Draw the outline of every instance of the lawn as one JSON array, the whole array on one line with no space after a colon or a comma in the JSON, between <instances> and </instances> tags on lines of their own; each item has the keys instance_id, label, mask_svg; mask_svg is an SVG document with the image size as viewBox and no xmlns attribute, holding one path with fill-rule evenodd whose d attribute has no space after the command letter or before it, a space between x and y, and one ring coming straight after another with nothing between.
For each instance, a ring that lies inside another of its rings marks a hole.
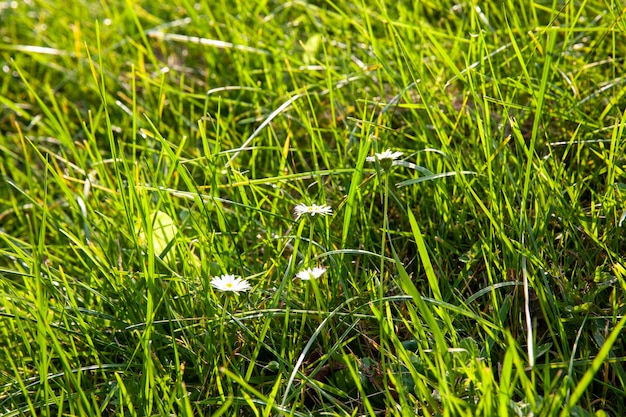
<instances>
[{"instance_id":1,"label":"lawn","mask_svg":"<svg viewBox=\"0 0 626 417\"><path fill-rule=\"evenodd\" d=\"M248 1L28 1L0 1L0 415L18 416L626 416L626 296L625 226L626 8L619 0L547 1L270 0Z\"/></svg>"}]
</instances>

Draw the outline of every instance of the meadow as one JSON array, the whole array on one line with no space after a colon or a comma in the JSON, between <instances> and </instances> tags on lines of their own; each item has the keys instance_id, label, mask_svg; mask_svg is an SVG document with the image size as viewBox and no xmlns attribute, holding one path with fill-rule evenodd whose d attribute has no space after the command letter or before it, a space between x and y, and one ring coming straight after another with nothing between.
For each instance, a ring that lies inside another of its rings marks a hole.
<instances>
[{"instance_id":1,"label":"meadow","mask_svg":"<svg viewBox=\"0 0 626 417\"><path fill-rule=\"evenodd\" d=\"M261 0L257 1L28 0L0 2L0 415L13 416L626 416L626 321L625 218L626 7L617 0L564 1Z\"/></svg>"}]
</instances>

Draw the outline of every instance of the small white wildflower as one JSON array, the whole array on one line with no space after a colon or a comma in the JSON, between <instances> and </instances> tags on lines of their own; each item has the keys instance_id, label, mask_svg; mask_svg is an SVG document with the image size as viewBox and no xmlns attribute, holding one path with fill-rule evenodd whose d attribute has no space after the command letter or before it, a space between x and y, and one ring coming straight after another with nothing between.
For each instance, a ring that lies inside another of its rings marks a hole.
<instances>
[{"instance_id":1,"label":"small white wildflower","mask_svg":"<svg viewBox=\"0 0 626 417\"><path fill-rule=\"evenodd\" d=\"M218 290L225 292L233 292L237 294L250 290L251 286L247 280L236 277L233 275L221 275L223 276L214 277L211 281L211 285Z\"/></svg>"},{"instance_id":2,"label":"small white wildflower","mask_svg":"<svg viewBox=\"0 0 626 417\"><path fill-rule=\"evenodd\" d=\"M323 275L326 271L326 268L322 267L316 267L312 268L308 268L300 271L296 274L296 277L302 280L306 280L317 279Z\"/></svg>"},{"instance_id":3,"label":"small white wildflower","mask_svg":"<svg viewBox=\"0 0 626 417\"><path fill-rule=\"evenodd\" d=\"M377 159L382 162L384 160L389 160L393 161L401 157L404 154L401 152L393 152L389 149L388 149L381 153L375 153L375 156L370 156L366 158L367 163L368 162L375 162Z\"/></svg>"},{"instance_id":4,"label":"small white wildflower","mask_svg":"<svg viewBox=\"0 0 626 417\"><path fill-rule=\"evenodd\" d=\"M310 206L303 204L298 204L293 211L296 221L304 214L308 214L312 216L312 217L318 214L321 216L332 215L332 207L325 205L318 205L314 204Z\"/></svg>"}]
</instances>

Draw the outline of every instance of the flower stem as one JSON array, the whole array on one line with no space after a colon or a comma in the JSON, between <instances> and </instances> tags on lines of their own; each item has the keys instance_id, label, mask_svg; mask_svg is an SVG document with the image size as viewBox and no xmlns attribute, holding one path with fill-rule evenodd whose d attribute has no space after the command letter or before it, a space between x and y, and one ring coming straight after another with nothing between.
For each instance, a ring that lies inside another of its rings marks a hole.
<instances>
[{"instance_id":1,"label":"flower stem","mask_svg":"<svg viewBox=\"0 0 626 417\"><path fill-rule=\"evenodd\" d=\"M384 282L385 262L386 244L387 236L389 229L388 207L389 193L389 179L388 172L385 172L383 184L383 228L381 236L381 247L380 270L380 279L379 294L381 301L384 293Z\"/></svg>"},{"instance_id":2,"label":"flower stem","mask_svg":"<svg viewBox=\"0 0 626 417\"><path fill-rule=\"evenodd\" d=\"M218 339L223 341L228 339L225 335L225 325L227 318L227 311L229 307L230 301L230 295L226 293L225 297L225 301L222 307L222 312L219 327L219 334ZM228 366L228 356L226 353L224 343L220 343L220 355L222 359L224 366Z\"/></svg>"},{"instance_id":3,"label":"flower stem","mask_svg":"<svg viewBox=\"0 0 626 417\"><path fill-rule=\"evenodd\" d=\"M383 343L386 338L384 337L385 327L383 318L385 314L384 305L384 295L386 292L386 281L384 277L385 273L385 260L387 235L389 231L388 203L389 197L389 171L385 170L384 174L383 189L383 217L384 215L381 245L380 271L378 291L378 298L379 302L378 309L381 316L379 325L380 339L381 343L380 347L381 351L385 348ZM385 355L381 355L381 368L385 370ZM386 384L386 373L383 376Z\"/></svg>"},{"instance_id":4,"label":"flower stem","mask_svg":"<svg viewBox=\"0 0 626 417\"><path fill-rule=\"evenodd\" d=\"M306 266L308 265L310 261L312 256L313 236L313 226L312 221L309 227L309 231L310 231L309 235L309 239L307 251L305 257L304 265Z\"/></svg>"}]
</instances>

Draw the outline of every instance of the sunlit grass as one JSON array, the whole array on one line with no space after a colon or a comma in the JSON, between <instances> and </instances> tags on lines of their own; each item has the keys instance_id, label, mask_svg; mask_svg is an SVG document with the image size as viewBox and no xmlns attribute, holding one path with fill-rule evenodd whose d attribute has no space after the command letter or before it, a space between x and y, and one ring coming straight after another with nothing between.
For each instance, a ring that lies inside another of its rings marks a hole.
<instances>
[{"instance_id":1,"label":"sunlit grass","mask_svg":"<svg viewBox=\"0 0 626 417\"><path fill-rule=\"evenodd\" d=\"M624 415L626 380L623 343L625 270L622 262L624 206L623 6L616 2L559 3L552 6L511 2L486 2L479 7L451 2L252 2L218 3L0 2L0 286L0 409L3 415L295 415L397 416Z\"/></svg>"}]
</instances>

